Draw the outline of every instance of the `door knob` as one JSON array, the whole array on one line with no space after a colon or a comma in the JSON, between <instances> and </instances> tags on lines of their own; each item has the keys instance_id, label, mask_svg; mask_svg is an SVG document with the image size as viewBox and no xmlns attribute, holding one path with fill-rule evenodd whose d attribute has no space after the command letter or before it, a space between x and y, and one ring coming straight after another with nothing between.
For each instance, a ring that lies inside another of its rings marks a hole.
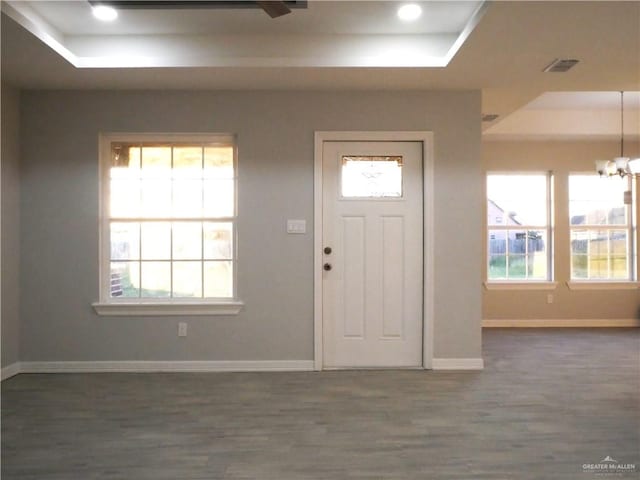
<instances>
[{"instance_id":1,"label":"door knob","mask_svg":"<svg viewBox=\"0 0 640 480\"><path fill-rule=\"evenodd\" d=\"M323 250L325 254L331 254L332 252L332 251L331 247L325 247L324 250Z\"/></svg>"},{"instance_id":2,"label":"door knob","mask_svg":"<svg viewBox=\"0 0 640 480\"><path fill-rule=\"evenodd\" d=\"M332 269L332 265L328 263L326 263L323 265L323 269L326 271L330 271Z\"/></svg>"}]
</instances>

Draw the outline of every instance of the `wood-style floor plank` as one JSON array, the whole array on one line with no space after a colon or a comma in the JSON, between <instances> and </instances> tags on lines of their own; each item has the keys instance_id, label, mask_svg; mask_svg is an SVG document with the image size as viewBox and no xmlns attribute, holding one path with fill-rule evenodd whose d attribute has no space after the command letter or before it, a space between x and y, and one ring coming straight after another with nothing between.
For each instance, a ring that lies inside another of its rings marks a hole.
<instances>
[{"instance_id":1,"label":"wood-style floor plank","mask_svg":"<svg viewBox=\"0 0 640 480\"><path fill-rule=\"evenodd\" d=\"M368 371L265 373L126 374L82 374L20 375L2 383L2 480L65 479L102 480L111 479L160 480L239 479L292 480L319 479L435 479L451 480L590 479L593 474L583 472L583 464L598 463L608 455L622 463L636 463L637 472L624 474L623 478L640 478L640 334L638 329L488 330L484 334L484 372Z\"/></svg>"}]
</instances>

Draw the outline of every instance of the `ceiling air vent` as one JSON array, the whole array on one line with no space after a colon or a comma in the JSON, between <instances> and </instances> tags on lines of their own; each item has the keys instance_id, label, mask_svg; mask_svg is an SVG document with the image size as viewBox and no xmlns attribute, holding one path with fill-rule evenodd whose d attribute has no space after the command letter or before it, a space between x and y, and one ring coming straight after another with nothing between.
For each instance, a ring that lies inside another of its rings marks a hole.
<instances>
[{"instance_id":1,"label":"ceiling air vent","mask_svg":"<svg viewBox=\"0 0 640 480\"><path fill-rule=\"evenodd\" d=\"M482 117L482 122L491 122L497 119L500 116L497 114L483 114Z\"/></svg>"},{"instance_id":2,"label":"ceiling air vent","mask_svg":"<svg viewBox=\"0 0 640 480\"><path fill-rule=\"evenodd\" d=\"M574 66L580 61L576 59L556 59L549 64L546 68L544 68L543 72L548 73L548 72L557 73L562 73L566 72Z\"/></svg>"}]
</instances>

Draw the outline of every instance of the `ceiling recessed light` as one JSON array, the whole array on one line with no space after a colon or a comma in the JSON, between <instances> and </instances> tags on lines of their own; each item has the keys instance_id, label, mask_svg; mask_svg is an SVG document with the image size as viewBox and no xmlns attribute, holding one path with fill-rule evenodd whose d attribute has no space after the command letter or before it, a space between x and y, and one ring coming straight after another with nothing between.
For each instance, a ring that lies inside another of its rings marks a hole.
<instances>
[{"instance_id":1,"label":"ceiling recessed light","mask_svg":"<svg viewBox=\"0 0 640 480\"><path fill-rule=\"evenodd\" d=\"M115 20L118 16L117 12L114 8L104 5L99 5L92 7L92 12L95 18L99 19L99 20L107 22Z\"/></svg>"},{"instance_id":2,"label":"ceiling recessed light","mask_svg":"<svg viewBox=\"0 0 640 480\"><path fill-rule=\"evenodd\" d=\"M415 4L407 4L400 7L397 12L398 16L401 20L407 21L411 21L415 20L420 17L422 13L422 9L419 5Z\"/></svg>"}]
</instances>

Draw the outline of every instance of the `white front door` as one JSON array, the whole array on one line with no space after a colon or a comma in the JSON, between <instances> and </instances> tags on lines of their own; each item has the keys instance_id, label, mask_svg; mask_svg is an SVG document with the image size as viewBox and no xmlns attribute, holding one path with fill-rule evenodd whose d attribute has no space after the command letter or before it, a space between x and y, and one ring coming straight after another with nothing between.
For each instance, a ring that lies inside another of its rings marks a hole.
<instances>
[{"instance_id":1,"label":"white front door","mask_svg":"<svg viewBox=\"0 0 640 480\"><path fill-rule=\"evenodd\" d=\"M348 142L328 141L323 144L322 170L323 186L323 298L323 360L325 368L417 367L422 366L423 325L423 205L422 142Z\"/></svg>"}]
</instances>

